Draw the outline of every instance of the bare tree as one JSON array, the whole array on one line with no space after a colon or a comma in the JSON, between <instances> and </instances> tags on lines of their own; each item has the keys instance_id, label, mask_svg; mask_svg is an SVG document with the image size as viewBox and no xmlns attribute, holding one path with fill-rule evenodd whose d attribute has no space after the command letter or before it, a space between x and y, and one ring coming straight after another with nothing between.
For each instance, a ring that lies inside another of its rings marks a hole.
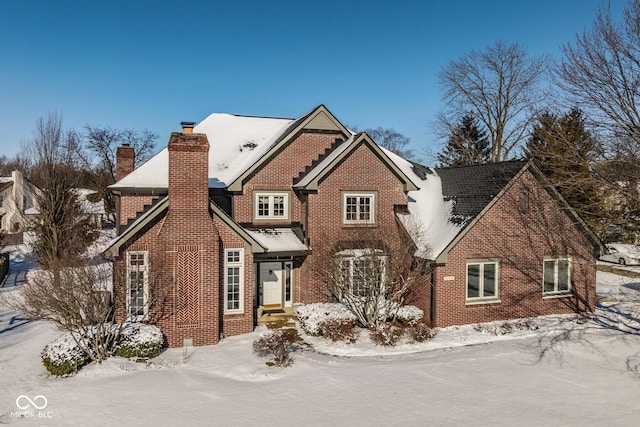
<instances>
[{"instance_id":1,"label":"bare tree","mask_svg":"<svg viewBox=\"0 0 640 427\"><path fill-rule=\"evenodd\" d=\"M376 143L394 153L406 159L412 159L414 156L413 150L408 147L410 143L410 139L392 128L386 128L379 127L375 128L369 128L364 130Z\"/></svg>"},{"instance_id":2,"label":"bare tree","mask_svg":"<svg viewBox=\"0 0 640 427\"><path fill-rule=\"evenodd\" d=\"M62 118L59 114L51 113L46 117L37 121L33 140L24 148L34 163L29 177L38 189L34 198L39 214L35 219L26 219L29 229L36 236L32 247L38 258L40 265L47 269L55 267L61 260L76 258L83 252L91 240L92 234L87 224L82 221L83 216L76 192L78 185L78 173L77 142L72 134L65 135L62 126Z\"/></svg>"},{"instance_id":3,"label":"bare tree","mask_svg":"<svg viewBox=\"0 0 640 427\"><path fill-rule=\"evenodd\" d=\"M416 286L428 282L429 265L426 260L416 257L416 238L412 239L407 233L401 233L398 239L391 239L382 232L368 229L360 229L349 235L345 235L343 240L325 245L314 250L321 261L316 267L318 274L323 278L332 297L341 302L352 312L363 327L369 327L383 323L394 317L398 309L403 305Z\"/></svg>"},{"instance_id":4,"label":"bare tree","mask_svg":"<svg viewBox=\"0 0 640 427\"><path fill-rule=\"evenodd\" d=\"M571 103L578 105L587 112L593 124L602 134L605 144L607 160L598 170L603 172L600 183L615 195L609 201L618 207L620 225L638 231L637 223L640 218L640 195L638 191L640 180L640 112L637 107L640 100L640 0L631 0L624 12L624 19L621 24L613 21L608 8L603 6L598 12L591 29L576 37L574 43L563 46L564 59L555 71L556 81Z\"/></svg>"},{"instance_id":5,"label":"bare tree","mask_svg":"<svg viewBox=\"0 0 640 427\"><path fill-rule=\"evenodd\" d=\"M135 152L134 167L138 167L154 154L155 142L159 137L156 133L148 130L138 131L130 129L119 130L108 127L93 127L86 124L84 133L81 137L83 141L83 148L86 153L83 157L84 164L94 170L95 188L105 200L105 207L108 213L113 213L115 209L115 204L112 194L105 189L110 185L116 182L116 162L115 155L118 145L127 144L133 147Z\"/></svg>"},{"instance_id":6,"label":"bare tree","mask_svg":"<svg viewBox=\"0 0 640 427\"><path fill-rule=\"evenodd\" d=\"M524 49L517 44L508 44L498 41L484 51L472 51L451 62L441 70L438 76L446 108L438 117L436 126L443 130L439 132L444 137L448 136L448 130L455 128L455 121L470 112L479 120L490 141L492 162L507 160L526 138L535 107L543 99L538 87L547 69L547 57L530 57Z\"/></svg>"}]
</instances>

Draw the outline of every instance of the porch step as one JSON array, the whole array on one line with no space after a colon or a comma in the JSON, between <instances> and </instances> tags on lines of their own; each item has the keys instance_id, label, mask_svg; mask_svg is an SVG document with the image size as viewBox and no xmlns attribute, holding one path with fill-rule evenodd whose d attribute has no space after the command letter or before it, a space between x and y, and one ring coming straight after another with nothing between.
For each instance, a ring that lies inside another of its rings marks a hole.
<instances>
[{"instance_id":1,"label":"porch step","mask_svg":"<svg viewBox=\"0 0 640 427\"><path fill-rule=\"evenodd\" d=\"M257 325L264 325L271 329L279 328L285 326L293 326L297 320L297 316L293 313L293 309L291 307L287 307L276 310L266 310L261 307L258 309L257 316Z\"/></svg>"}]
</instances>

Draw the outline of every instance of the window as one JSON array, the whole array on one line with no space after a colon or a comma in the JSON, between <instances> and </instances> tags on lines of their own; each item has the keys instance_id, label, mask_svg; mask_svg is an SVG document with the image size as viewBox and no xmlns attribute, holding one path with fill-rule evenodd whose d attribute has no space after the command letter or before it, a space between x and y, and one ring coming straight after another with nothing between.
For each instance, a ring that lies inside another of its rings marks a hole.
<instances>
[{"instance_id":1,"label":"window","mask_svg":"<svg viewBox=\"0 0 640 427\"><path fill-rule=\"evenodd\" d=\"M492 300L494 301L498 299L498 280L499 264L497 260L489 260L485 261L467 261L467 301L471 302L476 301Z\"/></svg>"},{"instance_id":2,"label":"window","mask_svg":"<svg viewBox=\"0 0 640 427\"><path fill-rule=\"evenodd\" d=\"M289 303L290 302L292 301L292 270L293 266L292 262L286 262L284 263L285 269L285 302Z\"/></svg>"},{"instance_id":3,"label":"window","mask_svg":"<svg viewBox=\"0 0 640 427\"><path fill-rule=\"evenodd\" d=\"M349 193L344 193L343 206L343 223L348 224L371 224L375 223L374 193L359 194Z\"/></svg>"},{"instance_id":4,"label":"window","mask_svg":"<svg viewBox=\"0 0 640 427\"><path fill-rule=\"evenodd\" d=\"M144 251L127 252L127 311L128 315L131 320L143 320L148 312L148 252Z\"/></svg>"},{"instance_id":5,"label":"window","mask_svg":"<svg viewBox=\"0 0 640 427\"><path fill-rule=\"evenodd\" d=\"M386 262L386 257L381 255L382 251L358 250L356 251L342 251L352 253L352 256L341 256L339 262L340 280L339 287L353 295L361 296L365 296L380 292L384 283Z\"/></svg>"},{"instance_id":6,"label":"window","mask_svg":"<svg viewBox=\"0 0 640 427\"><path fill-rule=\"evenodd\" d=\"M225 275L224 279L225 287L225 297L224 305L226 313L239 313L243 312L243 287L244 279L243 274L244 258L243 249L227 249L225 252Z\"/></svg>"},{"instance_id":7,"label":"window","mask_svg":"<svg viewBox=\"0 0 640 427\"><path fill-rule=\"evenodd\" d=\"M255 193L255 219L288 219L288 193Z\"/></svg>"},{"instance_id":8,"label":"window","mask_svg":"<svg viewBox=\"0 0 640 427\"><path fill-rule=\"evenodd\" d=\"M571 290L571 263L570 258L564 257L558 257L556 258L549 258L544 260L543 275L543 295L568 294Z\"/></svg>"}]
</instances>

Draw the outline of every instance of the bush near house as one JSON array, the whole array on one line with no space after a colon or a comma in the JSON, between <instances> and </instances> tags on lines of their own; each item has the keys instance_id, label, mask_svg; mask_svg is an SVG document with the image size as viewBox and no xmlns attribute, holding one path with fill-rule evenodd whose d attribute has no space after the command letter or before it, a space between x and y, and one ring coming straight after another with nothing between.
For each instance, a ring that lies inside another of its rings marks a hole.
<instances>
[{"instance_id":1,"label":"bush near house","mask_svg":"<svg viewBox=\"0 0 640 427\"><path fill-rule=\"evenodd\" d=\"M76 373L79 369L90 361L90 357L83 351L74 338L71 333L68 332L46 345L41 353L42 360L45 367L52 375L59 376L66 376Z\"/></svg>"},{"instance_id":2,"label":"bush near house","mask_svg":"<svg viewBox=\"0 0 640 427\"><path fill-rule=\"evenodd\" d=\"M91 343L91 335L96 329L111 330L115 326L107 324L104 328L85 328L85 337L74 336L69 331L46 345L41 354L42 361L45 367L52 375L59 376L71 375L90 362L91 358L78 342ZM158 356L164 343L164 337L162 333L156 326L137 323L127 323L123 325L116 343L109 349L109 353L122 357L133 358L152 358Z\"/></svg>"},{"instance_id":3,"label":"bush near house","mask_svg":"<svg viewBox=\"0 0 640 427\"><path fill-rule=\"evenodd\" d=\"M266 356L272 358L266 365L281 367L287 367L292 365L294 361L290 353L294 351L293 344L298 338L297 330L289 328L278 329L270 330L262 334L261 337L254 341L253 346L254 352L261 356Z\"/></svg>"},{"instance_id":4,"label":"bush near house","mask_svg":"<svg viewBox=\"0 0 640 427\"><path fill-rule=\"evenodd\" d=\"M137 323L127 323L122 328L119 338L115 347L115 353L117 356L131 358L152 358L159 355L164 343L164 336L158 327L152 325Z\"/></svg>"}]
</instances>

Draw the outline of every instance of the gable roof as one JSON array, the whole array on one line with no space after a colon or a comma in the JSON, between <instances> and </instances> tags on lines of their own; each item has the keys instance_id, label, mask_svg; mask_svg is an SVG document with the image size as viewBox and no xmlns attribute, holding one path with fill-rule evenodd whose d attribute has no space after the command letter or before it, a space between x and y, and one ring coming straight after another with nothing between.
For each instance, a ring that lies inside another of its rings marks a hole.
<instances>
[{"instance_id":1,"label":"gable roof","mask_svg":"<svg viewBox=\"0 0 640 427\"><path fill-rule=\"evenodd\" d=\"M215 113L211 115L194 127L193 132L206 134L210 145L209 154L209 188L226 188L231 191L241 191L243 182L247 177L264 163L299 132L303 130L315 130L332 131L347 137L352 134L324 106L320 105L298 119L258 117ZM165 146L160 152L109 188L118 191L143 191L157 194L166 192L168 188L168 150Z\"/></svg>"},{"instance_id":2,"label":"gable roof","mask_svg":"<svg viewBox=\"0 0 640 427\"><path fill-rule=\"evenodd\" d=\"M388 155L388 151L381 148L365 133L361 133L352 136L346 141L338 146L299 181L293 187L298 189L311 190L317 190L319 182L327 175L344 159L359 146L364 144L369 147L372 151L398 178L403 184L404 191L419 190L416 185L405 173Z\"/></svg>"},{"instance_id":3,"label":"gable roof","mask_svg":"<svg viewBox=\"0 0 640 427\"><path fill-rule=\"evenodd\" d=\"M476 223L516 181L519 177L528 170L553 198L561 204L561 208L573 221L579 227L582 234L596 247L602 248L602 244L588 226L571 207L539 169L530 161L516 160L512 161L436 169L443 181L443 193L444 197L454 202L451 220L462 225L460 231L435 258L436 263L443 263L447 261L448 252L457 244Z\"/></svg>"},{"instance_id":4,"label":"gable roof","mask_svg":"<svg viewBox=\"0 0 640 427\"><path fill-rule=\"evenodd\" d=\"M108 257L115 257L119 255L120 249L125 242L136 235L140 230L169 209L169 197L166 196L139 216L124 232L112 239L102 251L103 256ZM267 248L265 247L220 208L214 202L210 201L210 208L215 216L232 229L235 233L252 247L252 252L257 253L266 252Z\"/></svg>"},{"instance_id":5,"label":"gable roof","mask_svg":"<svg viewBox=\"0 0 640 427\"><path fill-rule=\"evenodd\" d=\"M452 221L462 224L467 223L477 216L487 205L525 166L525 161L516 160L503 162L442 168L434 168L442 181L442 193L445 198L453 201Z\"/></svg>"}]
</instances>

